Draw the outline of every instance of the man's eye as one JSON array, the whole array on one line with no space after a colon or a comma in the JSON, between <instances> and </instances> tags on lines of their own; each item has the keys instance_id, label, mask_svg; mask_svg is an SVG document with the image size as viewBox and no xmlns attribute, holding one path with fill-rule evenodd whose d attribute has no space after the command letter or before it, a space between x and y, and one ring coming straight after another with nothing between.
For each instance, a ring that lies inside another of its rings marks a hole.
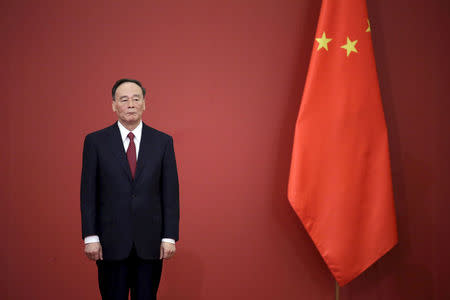
<instances>
[{"instance_id":1,"label":"man's eye","mask_svg":"<svg viewBox=\"0 0 450 300\"><path fill-rule=\"evenodd\" d=\"M132 99L135 101L141 101L139 100L141 99L137 98Z\"/></svg>"}]
</instances>

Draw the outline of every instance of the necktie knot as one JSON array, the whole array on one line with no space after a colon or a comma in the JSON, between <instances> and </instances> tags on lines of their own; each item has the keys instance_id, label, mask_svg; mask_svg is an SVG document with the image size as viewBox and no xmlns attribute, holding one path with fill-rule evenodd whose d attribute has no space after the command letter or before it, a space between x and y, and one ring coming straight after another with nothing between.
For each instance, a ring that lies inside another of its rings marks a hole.
<instances>
[{"instance_id":1,"label":"necktie knot","mask_svg":"<svg viewBox=\"0 0 450 300\"><path fill-rule=\"evenodd\" d=\"M128 137L130 140L131 142L134 138L134 134L131 132L129 132Z\"/></svg>"}]
</instances>

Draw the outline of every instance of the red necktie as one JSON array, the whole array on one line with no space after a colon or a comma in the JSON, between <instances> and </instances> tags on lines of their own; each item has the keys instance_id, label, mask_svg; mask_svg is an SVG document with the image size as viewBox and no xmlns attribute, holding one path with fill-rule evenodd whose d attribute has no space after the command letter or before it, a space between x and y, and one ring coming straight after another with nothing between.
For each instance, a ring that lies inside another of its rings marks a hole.
<instances>
[{"instance_id":1,"label":"red necktie","mask_svg":"<svg viewBox=\"0 0 450 300\"><path fill-rule=\"evenodd\" d=\"M134 135L131 131L128 135L128 137L130 141L129 146L127 150L127 157L129 164L131 172L132 178L134 179L135 172L136 168L136 149L134 141Z\"/></svg>"}]
</instances>

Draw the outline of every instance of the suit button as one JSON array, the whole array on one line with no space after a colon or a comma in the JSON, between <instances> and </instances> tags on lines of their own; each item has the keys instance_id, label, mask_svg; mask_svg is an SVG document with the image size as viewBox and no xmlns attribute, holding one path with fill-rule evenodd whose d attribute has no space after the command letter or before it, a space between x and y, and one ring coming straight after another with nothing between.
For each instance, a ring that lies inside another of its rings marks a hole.
<instances>
[{"instance_id":1,"label":"suit button","mask_svg":"<svg viewBox=\"0 0 450 300\"><path fill-rule=\"evenodd\" d=\"M136 194L132 194L132 198L136 198Z\"/></svg>"}]
</instances>

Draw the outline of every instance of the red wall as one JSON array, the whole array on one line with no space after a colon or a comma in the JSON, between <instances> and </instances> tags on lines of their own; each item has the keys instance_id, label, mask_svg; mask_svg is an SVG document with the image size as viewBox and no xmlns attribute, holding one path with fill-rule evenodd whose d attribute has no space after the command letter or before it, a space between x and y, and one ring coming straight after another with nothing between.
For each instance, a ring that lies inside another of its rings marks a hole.
<instances>
[{"instance_id":1,"label":"red wall","mask_svg":"<svg viewBox=\"0 0 450 300\"><path fill-rule=\"evenodd\" d=\"M1 2L1 127L2 135L0 180L1 292L8 299L98 299L95 265L84 257L80 229L79 194L82 142L85 134L111 124L115 119L110 107L110 88L116 79L127 76L140 79L151 92L143 121L174 136L181 184L181 237L176 258L166 263L159 295L161 300L178 299L334 299L334 280L286 200L287 181L294 125L305 78L320 6L319 0L199 1L5 1ZM393 175L400 244L356 280L341 289L341 299L442 299L450 295L447 282L450 277L449 206L449 75L448 1L431 0L427 1L411 0L385 1L368 0L381 88L390 136Z\"/></svg>"}]
</instances>

